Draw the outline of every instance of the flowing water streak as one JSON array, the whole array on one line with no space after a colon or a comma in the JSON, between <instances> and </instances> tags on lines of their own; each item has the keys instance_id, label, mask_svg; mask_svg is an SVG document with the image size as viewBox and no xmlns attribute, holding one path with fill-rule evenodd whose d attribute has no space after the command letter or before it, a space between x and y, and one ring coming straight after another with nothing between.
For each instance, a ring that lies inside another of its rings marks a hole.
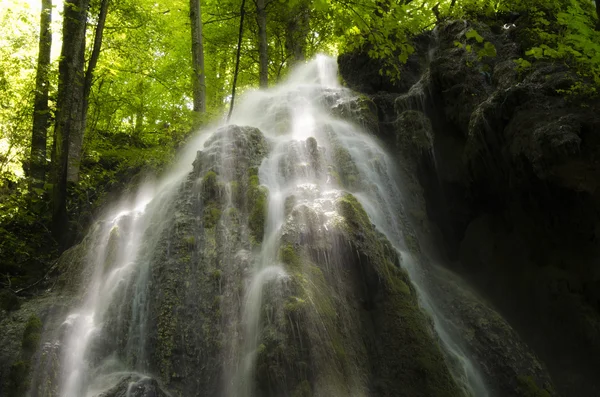
<instances>
[{"instance_id":1,"label":"flowing water streak","mask_svg":"<svg viewBox=\"0 0 600 397\"><path fill-rule=\"evenodd\" d=\"M146 206L152 197L152 192L143 192L135 201L132 209L120 209L111 220L97 226L100 230L94 233L100 233L102 243L89 253L88 262L93 270L93 274L82 306L77 312L70 314L65 322L65 326L69 329L64 348L63 365L63 377L60 395L64 397L79 397L84 395L89 381L89 369L86 357L92 339L101 332L105 314L108 309L115 291L127 283L132 270L143 229L142 214ZM120 230L120 226L128 229L129 236L121 246L118 242Z\"/></svg>"},{"instance_id":2,"label":"flowing water streak","mask_svg":"<svg viewBox=\"0 0 600 397\"><path fill-rule=\"evenodd\" d=\"M230 394L240 397L249 397L253 395L257 349L259 341L263 291L267 283L284 281L286 275L284 270L278 262L277 257L281 232L285 219L284 212L285 200L303 183L310 185L315 182L315 175L306 167L306 173L299 175L292 175L282 172L291 150L306 163L307 154L296 148L290 148L290 144L315 136L317 127L316 118L321 117L318 101L324 89L338 87L336 65L329 62L329 58L318 56L317 60L299 69L291 76L286 84L267 91L258 91L248 94L243 102L233 114L232 124L256 126L273 142L272 151L262 164L259 171L260 183L269 189L269 197L266 226L261 251L255 265L243 308L244 342L242 365L232 382L234 387Z\"/></svg>"}]
</instances>

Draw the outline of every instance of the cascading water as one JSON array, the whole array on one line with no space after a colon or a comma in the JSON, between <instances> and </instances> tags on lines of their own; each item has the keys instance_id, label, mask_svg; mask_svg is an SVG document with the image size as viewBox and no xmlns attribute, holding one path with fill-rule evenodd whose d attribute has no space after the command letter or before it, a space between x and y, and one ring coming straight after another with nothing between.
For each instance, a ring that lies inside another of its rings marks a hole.
<instances>
[{"instance_id":1,"label":"cascading water","mask_svg":"<svg viewBox=\"0 0 600 397\"><path fill-rule=\"evenodd\" d=\"M393 162L374 137L360 126L354 93L339 86L335 59L320 56L294 72L286 82L270 90L249 92L234 113L230 125L212 128L191 141L170 174L159 185L145 187L136 199L122 204L90 231L82 303L68 316L60 330L45 346L45 351L54 350L55 363L40 365L30 394L44 396L127 396L168 395L157 385L177 396L345 396L392 395L407 379L425 371L424 383L440 378L429 390L446 390L444 395L488 395L481 379L428 292L419 260L404 241L410 230L402 205L402 192ZM436 356L436 338L413 305L413 287L418 291L420 304L430 314L446 358ZM406 342L415 343L415 349L433 349L415 357ZM445 361L455 381L449 380L444 369L433 369ZM409 286L400 266L410 275L415 287ZM402 356L417 363L397 364ZM362 207L371 221L363 222ZM427 347L420 338L432 341Z\"/></svg>"}]
</instances>

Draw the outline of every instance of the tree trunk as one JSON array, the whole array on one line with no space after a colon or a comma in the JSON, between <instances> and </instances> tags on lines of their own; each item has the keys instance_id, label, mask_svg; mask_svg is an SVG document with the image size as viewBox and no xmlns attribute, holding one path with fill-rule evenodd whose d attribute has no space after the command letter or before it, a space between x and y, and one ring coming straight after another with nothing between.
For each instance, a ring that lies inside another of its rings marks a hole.
<instances>
[{"instance_id":1,"label":"tree trunk","mask_svg":"<svg viewBox=\"0 0 600 397\"><path fill-rule=\"evenodd\" d=\"M201 0L190 0L190 17L191 23L192 45L193 77L193 111L199 113L204 113L206 110L206 92L205 77L204 54L202 30L203 32L201 5Z\"/></svg>"},{"instance_id":2,"label":"tree trunk","mask_svg":"<svg viewBox=\"0 0 600 397\"><path fill-rule=\"evenodd\" d=\"M42 0L42 7L40 17L40 27L39 50L38 61L36 75L36 83L33 122L30 161L30 176L32 180L31 186L40 188L44 185L46 173L46 156L47 134L49 120L50 116L48 103L49 89L49 72L51 53L52 34L51 34L52 0Z\"/></svg>"},{"instance_id":3,"label":"tree trunk","mask_svg":"<svg viewBox=\"0 0 600 397\"><path fill-rule=\"evenodd\" d=\"M309 33L310 11L307 3L303 1L289 10L287 21L285 43L286 50L288 57L292 59L291 65L305 61L305 49L307 36Z\"/></svg>"},{"instance_id":4,"label":"tree trunk","mask_svg":"<svg viewBox=\"0 0 600 397\"><path fill-rule=\"evenodd\" d=\"M241 50L243 35L243 26L245 11L245 0L242 0L240 11L240 23L239 30L237 51L236 58L236 63L235 67L233 83L232 88L232 96L230 104L230 107L227 119L228 122L231 117L234 106L235 95L237 80L239 69Z\"/></svg>"},{"instance_id":5,"label":"tree trunk","mask_svg":"<svg viewBox=\"0 0 600 397\"><path fill-rule=\"evenodd\" d=\"M65 3L63 17L63 39L59 69L59 79L56 116L52 162L52 179L53 185L52 204L53 218L52 227L58 241L62 241L66 231L67 221L66 205L70 141L77 132L81 131L83 114L82 109L84 93L84 57L87 10L90 0L71 0Z\"/></svg>"},{"instance_id":6,"label":"tree trunk","mask_svg":"<svg viewBox=\"0 0 600 397\"><path fill-rule=\"evenodd\" d=\"M600 30L600 0L595 0L595 6L598 19L597 24L597 30Z\"/></svg>"},{"instance_id":7,"label":"tree trunk","mask_svg":"<svg viewBox=\"0 0 600 397\"><path fill-rule=\"evenodd\" d=\"M83 140L87 123L87 115L90 95L93 82L94 71L97 65L100 53L104 28L109 4L110 0L102 0L98 17L98 22L95 31L92 51L85 75L83 89L82 120L80 129L73 132L70 138L69 155L69 162L67 178L69 182L76 182L78 181L81 158L82 154Z\"/></svg>"},{"instance_id":8,"label":"tree trunk","mask_svg":"<svg viewBox=\"0 0 600 397\"><path fill-rule=\"evenodd\" d=\"M267 30L267 21L265 5L265 0L257 0L257 14L258 36L259 60L259 86L262 88L268 88L268 53Z\"/></svg>"}]
</instances>

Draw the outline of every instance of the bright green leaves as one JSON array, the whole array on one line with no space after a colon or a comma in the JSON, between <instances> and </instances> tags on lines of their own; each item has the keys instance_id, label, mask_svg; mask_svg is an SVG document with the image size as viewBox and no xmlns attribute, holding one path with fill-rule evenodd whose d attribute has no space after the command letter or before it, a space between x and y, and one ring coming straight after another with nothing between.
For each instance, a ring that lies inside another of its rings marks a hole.
<instances>
[{"instance_id":1,"label":"bright green leaves","mask_svg":"<svg viewBox=\"0 0 600 397\"><path fill-rule=\"evenodd\" d=\"M591 77L600 84L600 33L595 28L596 20L595 11L591 2L576 0L470 0L461 1L443 0L436 3L439 19L452 18L477 18L482 16L495 17L499 13L515 12L522 15L521 23L525 24L527 38L532 44L526 54L529 60L524 59L516 61L521 69L529 67L532 59L550 59L564 61L575 67L582 76ZM372 58L383 60L385 65L381 73L398 79L401 64L407 61L412 49L405 47L410 37L432 28L436 22L432 2L421 0L402 2L379 0L367 0L348 2L344 0L332 0L331 7L334 23L343 26L341 37L342 49L346 51L364 48ZM497 51L494 45L486 41L480 33L470 28L464 35L464 39L455 43L459 47L476 55L479 60L496 57Z\"/></svg>"},{"instance_id":2,"label":"bright green leaves","mask_svg":"<svg viewBox=\"0 0 600 397\"><path fill-rule=\"evenodd\" d=\"M531 62L527 61L526 59L520 58L513 61L517 64L517 69L520 73L521 72L531 67L532 66Z\"/></svg>"},{"instance_id":3,"label":"bright green leaves","mask_svg":"<svg viewBox=\"0 0 600 397\"><path fill-rule=\"evenodd\" d=\"M497 52L495 47L492 43L488 42L485 42L483 48L477 51L478 58L481 59L485 57L488 57L493 58L497 56Z\"/></svg>"},{"instance_id":4,"label":"bright green leaves","mask_svg":"<svg viewBox=\"0 0 600 397\"><path fill-rule=\"evenodd\" d=\"M347 34L349 34L360 35L361 31L357 26L352 26L349 30L348 28Z\"/></svg>"},{"instance_id":5,"label":"bright green leaves","mask_svg":"<svg viewBox=\"0 0 600 397\"><path fill-rule=\"evenodd\" d=\"M380 0L366 0L350 2L343 0L334 0L329 3L335 32L338 34L339 43L342 51L352 51L360 49L368 53L371 58L383 60L384 67L380 73L394 79L400 78L400 66L406 62L415 49L409 44L409 37L419 33L435 22L435 17L427 1L417 0L410 2L400 2Z\"/></svg>"},{"instance_id":6,"label":"bright green leaves","mask_svg":"<svg viewBox=\"0 0 600 397\"><path fill-rule=\"evenodd\" d=\"M477 59L480 61L485 58L493 58L497 56L497 52L495 46L491 42L485 41L484 37L479 34L476 30L471 28L465 34L465 38L466 44L459 41L455 41L454 44L456 47L461 48L470 53L474 53L477 55Z\"/></svg>"},{"instance_id":7,"label":"bright green leaves","mask_svg":"<svg viewBox=\"0 0 600 397\"><path fill-rule=\"evenodd\" d=\"M314 10L318 11L319 12L324 12L328 10L329 8L329 2L326 0L314 0L312 5L313 5Z\"/></svg>"},{"instance_id":8,"label":"bright green leaves","mask_svg":"<svg viewBox=\"0 0 600 397\"><path fill-rule=\"evenodd\" d=\"M547 59L563 61L575 68L581 76L592 78L596 83L600 83L600 33L594 29L595 23L595 11L589 4L574 0L556 0L547 4L545 9L541 6L532 8L531 17L534 28L530 29L530 33L537 44L525 52L527 56L534 59ZM573 87L573 91L580 91L577 87Z\"/></svg>"},{"instance_id":9,"label":"bright green leaves","mask_svg":"<svg viewBox=\"0 0 600 397\"><path fill-rule=\"evenodd\" d=\"M544 54L544 50L540 47L534 47L524 53L528 56L532 56L537 59L543 58Z\"/></svg>"},{"instance_id":10,"label":"bright green leaves","mask_svg":"<svg viewBox=\"0 0 600 397\"><path fill-rule=\"evenodd\" d=\"M469 29L465 34L466 40L473 39L478 43L483 43L484 39L475 29Z\"/></svg>"}]
</instances>

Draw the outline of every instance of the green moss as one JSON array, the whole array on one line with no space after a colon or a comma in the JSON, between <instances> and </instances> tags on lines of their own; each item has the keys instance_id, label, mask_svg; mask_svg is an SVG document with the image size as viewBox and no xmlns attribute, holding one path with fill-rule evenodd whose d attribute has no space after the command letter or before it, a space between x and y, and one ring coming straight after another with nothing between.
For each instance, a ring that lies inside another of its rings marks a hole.
<instances>
[{"instance_id":1,"label":"green moss","mask_svg":"<svg viewBox=\"0 0 600 397\"><path fill-rule=\"evenodd\" d=\"M196 240L195 236L191 235L189 235L185 237L184 236L183 241L185 245L191 248L193 248L196 242Z\"/></svg>"},{"instance_id":2,"label":"green moss","mask_svg":"<svg viewBox=\"0 0 600 397\"><path fill-rule=\"evenodd\" d=\"M303 380L297 385L292 394L292 397L310 397L313 395L311 386L308 380Z\"/></svg>"},{"instance_id":3,"label":"green moss","mask_svg":"<svg viewBox=\"0 0 600 397\"><path fill-rule=\"evenodd\" d=\"M204 176L202 180L202 198L206 201L213 200L217 199L220 195L221 186L218 180L217 174L213 171L208 171Z\"/></svg>"},{"instance_id":4,"label":"green moss","mask_svg":"<svg viewBox=\"0 0 600 397\"><path fill-rule=\"evenodd\" d=\"M267 191L262 187L258 187L254 194L253 201L249 216L249 227L252 233L254 240L259 243L263 240L265 224L267 213Z\"/></svg>"},{"instance_id":5,"label":"green moss","mask_svg":"<svg viewBox=\"0 0 600 397\"><path fill-rule=\"evenodd\" d=\"M333 158L338 176L342 186L347 189L352 190L358 189L360 186L360 177L358 169L347 149L341 146L334 146Z\"/></svg>"},{"instance_id":6,"label":"green moss","mask_svg":"<svg viewBox=\"0 0 600 397\"><path fill-rule=\"evenodd\" d=\"M522 392L521 397L551 397L550 392L545 389L539 387L536 383L532 376L528 376L520 375L517 379L519 387Z\"/></svg>"},{"instance_id":7,"label":"green moss","mask_svg":"<svg viewBox=\"0 0 600 397\"><path fill-rule=\"evenodd\" d=\"M161 374L164 380L168 382L172 373L172 367L173 363L171 359L175 345L176 330L178 327L178 317L174 315L176 308L180 306L180 302L175 292L170 289L164 289L164 297L161 303L158 317L157 326L158 344L156 349L156 353L158 360Z\"/></svg>"},{"instance_id":8,"label":"green moss","mask_svg":"<svg viewBox=\"0 0 600 397\"><path fill-rule=\"evenodd\" d=\"M221 280L222 274L221 270L217 269L216 269L211 272L211 276L213 280L217 281Z\"/></svg>"},{"instance_id":9,"label":"green moss","mask_svg":"<svg viewBox=\"0 0 600 397\"><path fill-rule=\"evenodd\" d=\"M296 268L301 265L301 260L293 245L289 244L284 244L280 249L279 254L281 262L289 266Z\"/></svg>"},{"instance_id":10,"label":"green moss","mask_svg":"<svg viewBox=\"0 0 600 397\"><path fill-rule=\"evenodd\" d=\"M11 365L8 380L8 396L14 397L21 396L25 393L28 380L29 370L30 365L28 361L20 360L15 362Z\"/></svg>"},{"instance_id":11,"label":"green moss","mask_svg":"<svg viewBox=\"0 0 600 397\"><path fill-rule=\"evenodd\" d=\"M450 374L440 349L430 331L427 318L421 310L414 294L407 295L405 287L403 291L398 291L397 285L407 284L408 280L397 280L398 275L386 282L386 296L381 308L383 320L387 325L378 336L384 353L380 359L385 363L384 376L389 379L410 378L412 391L407 392L408 395L444 396L453 397L461 394Z\"/></svg>"},{"instance_id":12,"label":"green moss","mask_svg":"<svg viewBox=\"0 0 600 397\"><path fill-rule=\"evenodd\" d=\"M42 321L35 315L31 315L27 322L23 333L21 347L22 345L21 359L13 363L10 368L9 377L9 385L8 396L22 396L26 391L31 363L31 359L40 342L42 327Z\"/></svg>"},{"instance_id":13,"label":"green moss","mask_svg":"<svg viewBox=\"0 0 600 397\"><path fill-rule=\"evenodd\" d=\"M284 310L288 313L295 313L301 310L306 304L306 300L303 299L299 297L293 296L291 296L286 299L284 306Z\"/></svg>"},{"instance_id":14,"label":"green moss","mask_svg":"<svg viewBox=\"0 0 600 397\"><path fill-rule=\"evenodd\" d=\"M28 320L24 331L22 341L22 345L23 351L31 355L37 348L39 344L41 336L42 327L42 323L40 319L35 315L31 315Z\"/></svg>"},{"instance_id":15,"label":"green moss","mask_svg":"<svg viewBox=\"0 0 600 397\"><path fill-rule=\"evenodd\" d=\"M225 215L229 218L235 219L239 216L239 212L237 208L233 207L228 207L225 211Z\"/></svg>"},{"instance_id":16,"label":"green moss","mask_svg":"<svg viewBox=\"0 0 600 397\"><path fill-rule=\"evenodd\" d=\"M377 394L384 395L402 384L406 385L406 395L423 396L443 396L452 397L461 395L449 371L441 351L430 328L430 322L419 306L417 296L407 274L400 266L398 254L384 236L376 231L362 206L354 196L348 194L337 200L337 207L345 222L341 226L349 241L361 255L354 260L360 263L363 272L371 273L370 278L379 280L379 285L375 288L379 297L373 308L377 313L378 321L385 325L378 328L377 337L382 352L377 365L377 370L382 382ZM366 264L363 258L368 258Z\"/></svg>"},{"instance_id":17,"label":"green moss","mask_svg":"<svg viewBox=\"0 0 600 397\"><path fill-rule=\"evenodd\" d=\"M237 202L239 202L240 192L239 183L236 181L231 181L229 184L229 188L231 196L232 201Z\"/></svg>"},{"instance_id":18,"label":"green moss","mask_svg":"<svg viewBox=\"0 0 600 397\"><path fill-rule=\"evenodd\" d=\"M405 272L388 262L388 263L385 267L385 278L387 282L387 286L393 294L405 295L410 296L413 292L412 288L409 285L408 277Z\"/></svg>"},{"instance_id":19,"label":"green moss","mask_svg":"<svg viewBox=\"0 0 600 397\"><path fill-rule=\"evenodd\" d=\"M255 167L248 170L248 193L247 191L249 213L248 224L254 242L258 244L262 242L264 234L265 223L267 214L267 210L268 190L264 187L260 185L258 174L258 169Z\"/></svg>"},{"instance_id":20,"label":"green moss","mask_svg":"<svg viewBox=\"0 0 600 397\"><path fill-rule=\"evenodd\" d=\"M336 202L340 211L340 214L345 218L347 225L351 228L350 232L354 232L363 230L367 231L371 229L371 223L367 215L362 206L352 194L346 194Z\"/></svg>"},{"instance_id":21,"label":"green moss","mask_svg":"<svg viewBox=\"0 0 600 397\"><path fill-rule=\"evenodd\" d=\"M221 210L214 205L210 205L204 208L204 227L207 228L214 228L217 224L221 216Z\"/></svg>"}]
</instances>

